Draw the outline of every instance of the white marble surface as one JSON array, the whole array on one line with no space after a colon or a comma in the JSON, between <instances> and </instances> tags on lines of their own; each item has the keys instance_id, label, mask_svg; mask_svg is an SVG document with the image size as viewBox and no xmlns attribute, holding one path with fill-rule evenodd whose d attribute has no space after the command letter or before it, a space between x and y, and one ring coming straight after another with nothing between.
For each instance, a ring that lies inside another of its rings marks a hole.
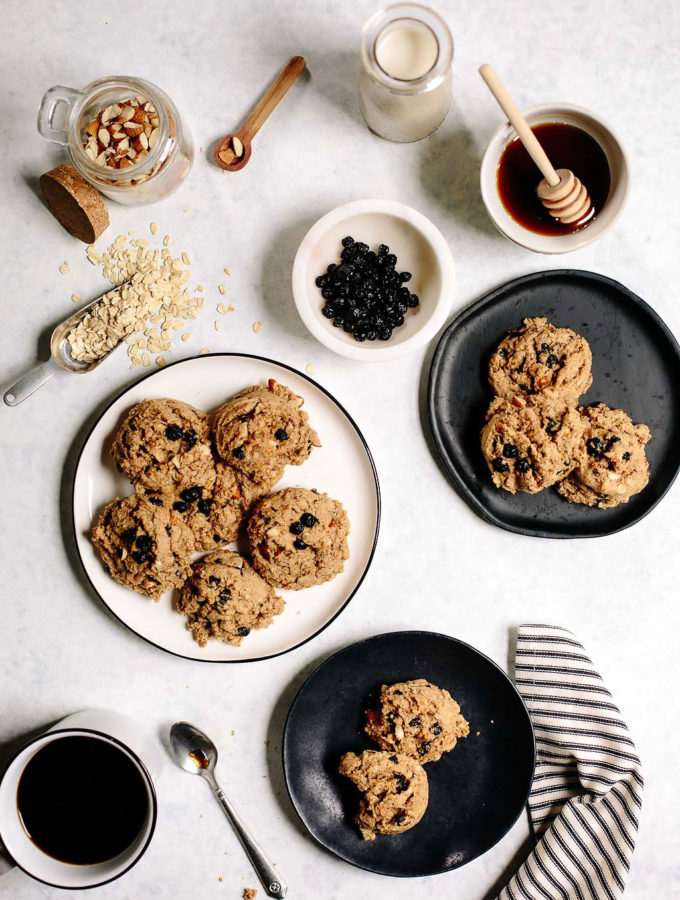
<instances>
[{"instance_id":1,"label":"white marble surface","mask_svg":"<svg viewBox=\"0 0 680 900\"><path fill-rule=\"evenodd\" d=\"M453 874L399 884L352 868L321 851L304 833L284 794L278 751L284 713L306 673L331 650L381 629L428 628L453 633L505 664L509 626L528 620L548 621L575 629L600 667L639 745L647 780L640 835L626 896L633 898L669 897L680 892L680 867L672 828L677 821L678 755L677 703L680 555L678 551L679 485L645 521L622 534L602 540L550 542L510 535L479 521L449 487L432 455L422 428L423 395L431 350L375 368L335 357L308 335L295 314L289 287L294 248L317 216L344 201L371 195L401 200L425 212L444 231L458 265L454 310L511 277L548 267L579 266L619 279L650 302L679 335L677 236L680 228L678 166L659 172L659 163L679 157L678 6L673 0L622 0L437 3L451 25L456 45L453 106L436 136L410 147L387 144L368 133L359 118L353 84L360 25L378 6L371 2L183 2L151 0L128 11L124 4L26 1L2 4L3 52L0 59L3 309L0 380L8 381L36 357L38 336L71 308L70 292L93 296L101 283L79 245L47 214L35 192L36 177L62 159L57 149L43 143L35 131L35 111L43 91L52 84L79 85L117 71L149 77L167 90L190 119L197 143L204 148L235 124L288 55L305 53L312 76L297 86L258 138L252 162L240 176L222 175L201 155L181 192L152 208L111 207L111 235L155 221L194 257L193 273L216 303L224 265L232 269L228 296L237 308L217 335L210 311L195 325L193 345L180 345L173 360L205 346L268 355L300 368L313 361L317 380L349 408L367 437L378 466L384 498L382 529L375 561L359 594L336 623L311 644L278 659L248 667L220 667L182 661L147 646L112 620L84 585L69 535L69 486L84 429L96 410L137 375L120 355L83 381L63 376L17 409L0 409L3 620L0 635L0 740L9 744L44 723L88 705L108 706L134 715L154 731L179 718L194 720L218 740L223 782L290 882L290 898L437 897L484 898L491 893L527 833L524 819L489 854ZM478 195L478 160L500 116L475 70L489 59L507 79L521 105L558 99L593 107L614 124L631 156L633 187L625 216L602 241L567 258L540 258L505 241L491 228ZM142 862L122 880L99 891L100 898L235 898L256 879L204 786L169 766L159 784L160 816L156 837ZM62 896L15 871L0 880L0 900ZM71 260L72 275L58 274L63 259Z\"/></svg>"}]
</instances>

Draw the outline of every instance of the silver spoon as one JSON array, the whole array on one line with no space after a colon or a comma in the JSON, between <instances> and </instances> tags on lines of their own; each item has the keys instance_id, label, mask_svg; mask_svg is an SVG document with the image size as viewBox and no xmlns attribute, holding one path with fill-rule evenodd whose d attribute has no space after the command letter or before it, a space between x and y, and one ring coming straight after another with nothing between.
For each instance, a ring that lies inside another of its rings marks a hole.
<instances>
[{"instance_id":1,"label":"silver spoon","mask_svg":"<svg viewBox=\"0 0 680 900\"><path fill-rule=\"evenodd\" d=\"M214 774L218 754L215 745L208 736L195 726L187 722L174 723L170 731L170 745L174 760L181 768L190 773L200 775L207 781L240 840L268 896L279 898L286 897L287 885L251 834L218 784Z\"/></svg>"},{"instance_id":2,"label":"silver spoon","mask_svg":"<svg viewBox=\"0 0 680 900\"><path fill-rule=\"evenodd\" d=\"M91 371L105 359L123 342L123 338L92 362L83 362L73 358L68 336L72 330L85 315L108 294L121 289L132 282L127 282L114 286L56 326L50 340L51 355L48 361L37 366L21 378L6 391L3 398L6 405L16 406L40 388L57 372L66 370L73 373L80 374Z\"/></svg>"}]
</instances>

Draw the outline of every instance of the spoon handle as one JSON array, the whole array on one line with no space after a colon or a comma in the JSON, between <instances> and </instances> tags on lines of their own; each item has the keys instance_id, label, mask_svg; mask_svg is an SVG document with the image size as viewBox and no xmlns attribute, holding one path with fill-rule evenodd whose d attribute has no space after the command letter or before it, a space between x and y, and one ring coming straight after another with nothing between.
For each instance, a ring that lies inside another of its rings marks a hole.
<instances>
[{"instance_id":1,"label":"spoon handle","mask_svg":"<svg viewBox=\"0 0 680 900\"><path fill-rule=\"evenodd\" d=\"M241 136L244 143L250 143L262 126L300 74L306 68L306 60L299 55L291 59L265 94L245 122L240 131Z\"/></svg>"},{"instance_id":2,"label":"spoon handle","mask_svg":"<svg viewBox=\"0 0 680 900\"><path fill-rule=\"evenodd\" d=\"M22 377L5 392L3 398L6 405L11 406L16 406L44 385L61 367L51 357L47 362L34 367L31 371Z\"/></svg>"},{"instance_id":3,"label":"spoon handle","mask_svg":"<svg viewBox=\"0 0 680 900\"><path fill-rule=\"evenodd\" d=\"M285 898L287 891L287 885L263 850L254 838L215 779L208 779L214 794L234 829L260 880L265 891L268 896L278 898Z\"/></svg>"}]
</instances>

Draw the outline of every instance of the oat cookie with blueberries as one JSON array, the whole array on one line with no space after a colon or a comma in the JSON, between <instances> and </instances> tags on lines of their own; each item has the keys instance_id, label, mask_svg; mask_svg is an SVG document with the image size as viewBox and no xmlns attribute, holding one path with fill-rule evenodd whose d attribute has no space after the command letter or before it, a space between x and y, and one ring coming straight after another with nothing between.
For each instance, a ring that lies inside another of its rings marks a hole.
<instances>
[{"instance_id":1,"label":"oat cookie with blueberries","mask_svg":"<svg viewBox=\"0 0 680 900\"><path fill-rule=\"evenodd\" d=\"M280 480L286 465L301 465L309 456L313 448L321 445L317 434L308 423L308 414L301 409L304 400L288 388L270 379L267 386L257 385L242 391L217 409L214 415L214 435L217 452L222 459L257 483L270 487Z\"/></svg>"},{"instance_id":2,"label":"oat cookie with blueberries","mask_svg":"<svg viewBox=\"0 0 680 900\"><path fill-rule=\"evenodd\" d=\"M535 395L550 390L567 401L575 403L580 395L586 392L592 383L592 355L588 342L569 328L558 328L548 322L546 318L525 318L522 328L511 332L502 340L489 362L489 381L496 395L507 398L517 394Z\"/></svg>"},{"instance_id":3,"label":"oat cookie with blueberries","mask_svg":"<svg viewBox=\"0 0 680 900\"><path fill-rule=\"evenodd\" d=\"M166 505L158 505L139 495L133 495L124 499L117 499L105 508L92 532L92 540L101 557L107 571L118 583L158 601L165 590L181 586L189 574L194 542L192 533L181 517Z\"/></svg>"},{"instance_id":4,"label":"oat cookie with blueberries","mask_svg":"<svg viewBox=\"0 0 680 900\"><path fill-rule=\"evenodd\" d=\"M211 638L238 646L253 629L262 629L270 626L275 616L283 612L285 603L240 554L226 550L218 550L200 559L193 564L190 576L181 589L177 609L187 617L187 626L200 646L205 646Z\"/></svg>"},{"instance_id":5,"label":"oat cookie with blueberries","mask_svg":"<svg viewBox=\"0 0 680 900\"><path fill-rule=\"evenodd\" d=\"M263 497L255 506L247 526L247 532L253 566L269 583L278 587L299 590L329 581L343 570L345 561L349 558L348 537L350 526L348 516L340 502L323 493L302 488L287 488Z\"/></svg>"},{"instance_id":6,"label":"oat cookie with blueberries","mask_svg":"<svg viewBox=\"0 0 680 900\"><path fill-rule=\"evenodd\" d=\"M197 550L212 550L235 541L245 525L249 512L255 501L265 493L264 487L253 482L244 475L223 462L219 461L215 465L215 480L212 490L193 486L178 491L162 492L141 491L153 503L160 505L166 504L182 517L193 533Z\"/></svg>"},{"instance_id":7,"label":"oat cookie with blueberries","mask_svg":"<svg viewBox=\"0 0 680 900\"><path fill-rule=\"evenodd\" d=\"M135 485L147 490L165 491L195 487L211 490L215 477L215 470L211 448L207 415L186 403L169 398L144 400L131 408L116 433L111 451L117 466Z\"/></svg>"},{"instance_id":8,"label":"oat cookie with blueberries","mask_svg":"<svg viewBox=\"0 0 680 900\"><path fill-rule=\"evenodd\" d=\"M552 394L529 397L518 395L510 399L494 398L487 413L487 421L481 433L481 447L495 485L513 494L518 491L535 493L558 482L569 474L576 464L576 452L586 425L577 410Z\"/></svg>"},{"instance_id":9,"label":"oat cookie with blueberries","mask_svg":"<svg viewBox=\"0 0 680 900\"><path fill-rule=\"evenodd\" d=\"M394 751L412 758L423 764L439 760L443 754L453 749L459 738L469 736L469 725L461 712L460 707L447 690L435 686L423 678L382 687L377 705L367 710L365 732L384 750Z\"/></svg>"},{"instance_id":10,"label":"oat cookie with blueberries","mask_svg":"<svg viewBox=\"0 0 680 900\"><path fill-rule=\"evenodd\" d=\"M584 434L578 448L576 466L567 478L556 486L558 491L566 501L602 508L611 508L625 502L645 488L649 480L649 467L644 447L651 438L650 428L643 424L634 425L630 417L620 409L612 409L601 403L580 410L585 426Z\"/></svg>"},{"instance_id":11,"label":"oat cookie with blueberries","mask_svg":"<svg viewBox=\"0 0 680 900\"><path fill-rule=\"evenodd\" d=\"M389 835L403 833L417 824L422 818L427 808L429 796L429 789L427 775L423 767L409 756L399 753L367 750L359 755L352 753L345 753L340 761L339 774L350 778L362 795L355 821L362 838L368 841L374 840L377 834Z\"/></svg>"}]
</instances>

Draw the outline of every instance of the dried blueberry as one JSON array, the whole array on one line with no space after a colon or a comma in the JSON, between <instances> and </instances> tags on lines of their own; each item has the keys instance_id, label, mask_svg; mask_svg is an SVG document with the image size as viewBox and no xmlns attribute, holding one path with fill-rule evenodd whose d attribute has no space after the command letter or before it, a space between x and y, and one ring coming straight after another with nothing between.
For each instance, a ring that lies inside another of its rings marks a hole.
<instances>
[{"instance_id":1,"label":"dried blueberry","mask_svg":"<svg viewBox=\"0 0 680 900\"><path fill-rule=\"evenodd\" d=\"M180 496L184 501L188 503L192 503L198 500L201 496L201 488L194 486L184 490L180 492Z\"/></svg>"},{"instance_id":2,"label":"dried blueberry","mask_svg":"<svg viewBox=\"0 0 680 900\"><path fill-rule=\"evenodd\" d=\"M546 364L549 368L553 368L558 365L559 361L557 356L554 354L549 354L546 360Z\"/></svg>"},{"instance_id":3,"label":"dried blueberry","mask_svg":"<svg viewBox=\"0 0 680 900\"><path fill-rule=\"evenodd\" d=\"M185 431L183 436L185 441L190 447L192 447L197 443L198 439L198 435L194 429L189 429Z\"/></svg>"},{"instance_id":4,"label":"dried blueberry","mask_svg":"<svg viewBox=\"0 0 680 900\"><path fill-rule=\"evenodd\" d=\"M406 814L401 812L394 815L392 821L396 825L403 825L406 820Z\"/></svg>"},{"instance_id":5,"label":"dried blueberry","mask_svg":"<svg viewBox=\"0 0 680 900\"><path fill-rule=\"evenodd\" d=\"M218 577L214 575L209 575L208 580L209 584L212 586L219 586L221 583L221 579Z\"/></svg>"},{"instance_id":6,"label":"dried blueberry","mask_svg":"<svg viewBox=\"0 0 680 900\"><path fill-rule=\"evenodd\" d=\"M627 451L623 453L623 459L627 461L630 460L631 456L631 453Z\"/></svg>"},{"instance_id":7,"label":"dried blueberry","mask_svg":"<svg viewBox=\"0 0 680 900\"><path fill-rule=\"evenodd\" d=\"M197 507L198 511L204 515L208 516L210 514L212 505L212 500L208 499L203 499L198 501Z\"/></svg>"},{"instance_id":8,"label":"dried blueberry","mask_svg":"<svg viewBox=\"0 0 680 900\"><path fill-rule=\"evenodd\" d=\"M293 542L293 546L298 550L303 550L307 548L307 543L299 538L298 538Z\"/></svg>"},{"instance_id":9,"label":"dried blueberry","mask_svg":"<svg viewBox=\"0 0 680 900\"><path fill-rule=\"evenodd\" d=\"M135 544L138 549L144 552L148 552L152 549L153 543L152 539L147 535L142 534L136 540Z\"/></svg>"},{"instance_id":10,"label":"dried blueberry","mask_svg":"<svg viewBox=\"0 0 680 900\"><path fill-rule=\"evenodd\" d=\"M243 637L247 636L250 632L250 628L249 628L245 626L240 626L237 630L238 635Z\"/></svg>"},{"instance_id":11,"label":"dried blueberry","mask_svg":"<svg viewBox=\"0 0 680 900\"><path fill-rule=\"evenodd\" d=\"M503 456L509 459L513 459L517 458L518 454L518 449L515 444L509 443L505 443L503 446Z\"/></svg>"},{"instance_id":12,"label":"dried blueberry","mask_svg":"<svg viewBox=\"0 0 680 900\"><path fill-rule=\"evenodd\" d=\"M289 440L289 436L285 429L280 428L275 431L274 436L277 441L282 442Z\"/></svg>"},{"instance_id":13,"label":"dried blueberry","mask_svg":"<svg viewBox=\"0 0 680 900\"><path fill-rule=\"evenodd\" d=\"M508 471L509 467L507 463L503 462L503 460L499 458L495 458L492 463L492 467L495 472L500 473L504 473Z\"/></svg>"},{"instance_id":14,"label":"dried blueberry","mask_svg":"<svg viewBox=\"0 0 680 900\"><path fill-rule=\"evenodd\" d=\"M225 605L230 599L231 593L229 588L225 588L220 591L218 598L221 605Z\"/></svg>"},{"instance_id":15,"label":"dried blueberry","mask_svg":"<svg viewBox=\"0 0 680 900\"><path fill-rule=\"evenodd\" d=\"M599 457L604 451L604 442L598 437L594 437L586 440L586 449L589 456L594 457Z\"/></svg>"},{"instance_id":16,"label":"dried blueberry","mask_svg":"<svg viewBox=\"0 0 680 900\"><path fill-rule=\"evenodd\" d=\"M316 524L318 520L313 514L307 512L302 514L300 520L303 526L307 528L311 528Z\"/></svg>"},{"instance_id":17,"label":"dried blueberry","mask_svg":"<svg viewBox=\"0 0 680 900\"><path fill-rule=\"evenodd\" d=\"M441 734L442 730L441 725L440 727L439 723L435 722L432 727L431 731L434 736L437 736Z\"/></svg>"},{"instance_id":18,"label":"dried blueberry","mask_svg":"<svg viewBox=\"0 0 680 900\"><path fill-rule=\"evenodd\" d=\"M242 447L237 447L232 450L232 456L237 459L242 460L246 457Z\"/></svg>"},{"instance_id":19,"label":"dried blueberry","mask_svg":"<svg viewBox=\"0 0 680 900\"><path fill-rule=\"evenodd\" d=\"M149 502L153 505L158 507L162 507L163 506L163 502L161 498L156 496L149 496Z\"/></svg>"},{"instance_id":20,"label":"dried blueberry","mask_svg":"<svg viewBox=\"0 0 680 900\"><path fill-rule=\"evenodd\" d=\"M410 783L404 775L400 774L395 774L394 777L397 783L394 793L398 794L402 793L408 789Z\"/></svg>"},{"instance_id":21,"label":"dried blueberry","mask_svg":"<svg viewBox=\"0 0 680 900\"><path fill-rule=\"evenodd\" d=\"M187 510L187 504L183 501L177 501L173 503L173 509L180 513L185 513Z\"/></svg>"},{"instance_id":22,"label":"dried blueberry","mask_svg":"<svg viewBox=\"0 0 680 900\"><path fill-rule=\"evenodd\" d=\"M137 533L135 528L133 527L127 529L123 532L121 536L124 541L131 544L135 539Z\"/></svg>"},{"instance_id":23,"label":"dried blueberry","mask_svg":"<svg viewBox=\"0 0 680 900\"><path fill-rule=\"evenodd\" d=\"M430 749L430 742L422 742L417 749L418 755L422 756L426 755Z\"/></svg>"},{"instance_id":24,"label":"dried blueberry","mask_svg":"<svg viewBox=\"0 0 680 900\"><path fill-rule=\"evenodd\" d=\"M422 725L421 721L419 717L415 717L409 721L409 726L414 728L418 728Z\"/></svg>"},{"instance_id":25,"label":"dried blueberry","mask_svg":"<svg viewBox=\"0 0 680 900\"><path fill-rule=\"evenodd\" d=\"M342 246L346 248L351 247L354 243L354 238L351 236L347 236L342 239Z\"/></svg>"},{"instance_id":26,"label":"dried blueberry","mask_svg":"<svg viewBox=\"0 0 680 900\"><path fill-rule=\"evenodd\" d=\"M295 534L293 535L298 535L302 534L304 530L304 526L301 521L295 521L290 525L289 529L290 533Z\"/></svg>"},{"instance_id":27,"label":"dried blueberry","mask_svg":"<svg viewBox=\"0 0 680 900\"><path fill-rule=\"evenodd\" d=\"M557 433L559 429L559 424L553 417L549 417L545 428L546 434L553 435Z\"/></svg>"},{"instance_id":28,"label":"dried blueberry","mask_svg":"<svg viewBox=\"0 0 680 900\"><path fill-rule=\"evenodd\" d=\"M142 564L147 561L149 557L148 553L141 551L134 551L131 555L134 560L139 564Z\"/></svg>"},{"instance_id":29,"label":"dried blueberry","mask_svg":"<svg viewBox=\"0 0 680 900\"><path fill-rule=\"evenodd\" d=\"M515 469L521 473L527 473L531 468L531 464L527 458L520 458L515 463Z\"/></svg>"},{"instance_id":30,"label":"dried blueberry","mask_svg":"<svg viewBox=\"0 0 680 900\"><path fill-rule=\"evenodd\" d=\"M177 424L171 424L166 427L165 432L166 437L170 440L175 441L180 440L183 434L182 430Z\"/></svg>"}]
</instances>

